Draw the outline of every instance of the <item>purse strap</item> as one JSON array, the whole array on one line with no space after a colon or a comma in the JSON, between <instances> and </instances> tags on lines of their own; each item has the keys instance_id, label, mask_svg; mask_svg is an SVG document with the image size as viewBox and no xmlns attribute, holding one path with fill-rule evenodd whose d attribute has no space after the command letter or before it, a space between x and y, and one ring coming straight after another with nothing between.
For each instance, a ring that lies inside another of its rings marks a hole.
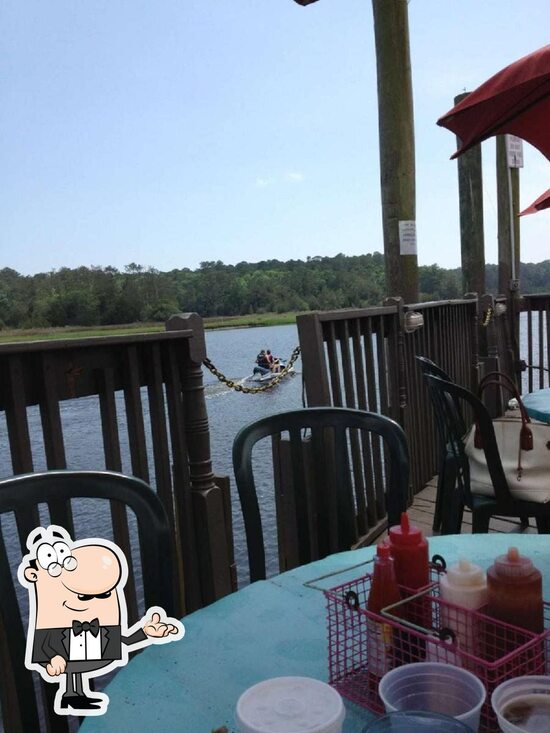
<instances>
[{"instance_id":1,"label":"purse strap","mask_svg":"<svg viewBox=\"0 0 550 733\"><path fill-rule=\"evenodd\" d=\"M483 377L478 386L478 396L481 400L483 393L487 386L492 385L503 387L509 390L517 401L523 423L530 423L531 421L530 417L528 414L518 389L514 381L507 375L501 372L495 371L494 372L490 372Z\"/></svg>"},{"instance_id":2,"label":"purse strap","mask_svg":"<svg viewBox=\"0 0 550 733\"><path fill-rule=\"evenodd\" d=\"M489 373L483 377L478 386L478 396L480 400L484 391L489 385L503 387L509 390L517 400L520 412L522 422L522 426L520 432L519 448L518 467L518 473L521 473L521 450L529 451L533 449L533 437L531 428L529 426L531 420L522 401L518 388L511 378L507 375L497 371ZM483 443L477 422L474 437L474 444L476 448L483 448Z\"/></svg>"}]
</instances>

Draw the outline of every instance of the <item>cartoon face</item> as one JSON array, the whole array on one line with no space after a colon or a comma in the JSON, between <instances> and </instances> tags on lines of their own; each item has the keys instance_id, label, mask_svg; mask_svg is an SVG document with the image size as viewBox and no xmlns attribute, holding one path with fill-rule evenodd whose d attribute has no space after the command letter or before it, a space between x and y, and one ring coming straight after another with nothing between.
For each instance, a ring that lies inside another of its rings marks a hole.
<instances>
[{"instance_id":1,"label":"cartoon face","mask_svg":"<svg viewBox=\"0 0 550 733\"><path fill-rule=\"evenodd\" d=\"M24 576L27 582L34 584L36 596L36 629L69 627L73 620L90 621L97 618L102 626L120 624L120 608L117 588L121 580L122 570L119 558L109 547L96 544L89 544L76 547L71 550L65 542L60 541L52 543L46 542L39 545L36 551L36 560L32 561L24 570Z\"/></svg>"}]
</instances>

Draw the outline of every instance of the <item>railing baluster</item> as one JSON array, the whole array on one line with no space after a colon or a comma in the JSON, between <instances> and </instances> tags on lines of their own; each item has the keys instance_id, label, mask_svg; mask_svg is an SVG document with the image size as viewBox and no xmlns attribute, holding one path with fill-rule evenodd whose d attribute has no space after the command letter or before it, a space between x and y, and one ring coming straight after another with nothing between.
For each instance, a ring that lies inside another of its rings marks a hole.
<instances>
[{"instance_id":1,"label":"railing baluster","mask_svg":"<svg viewBox=\"0 0 550 733\"><path fill-rule=\"evenodd\" d=\"M8 361L7 366L8 375L5 394L6 404L5 410L12 462L13 474L19 474L33 472L33 461L27 416L25 387L21 359L18 355Z\"/></svg>"},{"instance_id":2,"label":"railing baluster","mask_svg":"<svg viewBox=\"0 0 550 733\"><path fill-rule=\"evenodd\" d=\"M130 345L125 353L125 372L124 392L132 469L133 474L148 483L149 475L145 434L140 387L141 383L137 349L136 345Z\"/></svg>"},{"instance_id":3,"label":"railing baluster","mask_svg":"<svg viewBox=\"0 0 550 733\"><path fill-rule=\"evenodd\" d=\"M113 370L111 366L95 372L97 383L105 460L105 469L117 472L122 472L122 466L115 394ZM129 573L128 581L124 589L130 623L133 623L138 620L138 614L137 591L134 578L133 565L128 519L125 506L119 502L110 501L110 509L114 540L123 552L127 560Z\"/></svg>"},{"instance_id":4,"label":"railing baluster","mask_svg":"<svg viewBox=\"0 0 550 733\"><path fill-rule=\"evenodd\" d=\"M56 366L54 356L49 353L43 353L40 359L40 384L41 388L40 403L40 410L47 465L49 469L66 469L66 460L62 426L59 406L56 376Z\"/></svg>"}]
</instances>

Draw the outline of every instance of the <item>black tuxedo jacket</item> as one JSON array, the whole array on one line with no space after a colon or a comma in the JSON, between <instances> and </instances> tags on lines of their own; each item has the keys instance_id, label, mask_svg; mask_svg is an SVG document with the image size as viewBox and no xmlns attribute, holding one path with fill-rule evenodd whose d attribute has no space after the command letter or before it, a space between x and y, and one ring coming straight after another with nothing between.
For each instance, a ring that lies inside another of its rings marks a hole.
<instances>
[{"instance_id":1,"label":"black tuxedo jacket","mask_svg":"<svg viewBox=\"0 0 550 733\"><path fill-rule=\"evenodd\" d=\"M35 629L33 644L32 661L38 663L49 663L54 656L59 655L69 662L70 648L70 628ZM122 644L129 646L145 640L147 636L141 628L128 637L122 636L120 626L100 626L102 656L101 659L107 661L121 659Z\"/></svg>"}]
</instances>

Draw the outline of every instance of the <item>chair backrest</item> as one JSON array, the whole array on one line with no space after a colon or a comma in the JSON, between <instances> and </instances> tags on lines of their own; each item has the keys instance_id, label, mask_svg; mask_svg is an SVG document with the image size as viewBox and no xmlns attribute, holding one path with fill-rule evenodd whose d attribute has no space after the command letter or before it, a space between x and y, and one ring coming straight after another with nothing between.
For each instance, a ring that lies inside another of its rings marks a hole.
<instances>
[{"instance_id":1,"label":"chair backrest","mask_svg":"<svg viewBox=\"0 0 550 733\"><path fill-rule=\"evenodd\" d=\"M386 515L391 525L398 522L407 505L409 474L408 450L405 434L397 423L383 415L347 408L319 407L285 412L263 418L243 428L236 436L233 448L233 465L244 519L251 581L266 578L266 559L260 509L252 465L252 451L255 443L271 435L276 475L276 503L280 570L285 570L341 550L349 549L361 536L358 519L362 513L373 514L376 506L378 517ZM383 450L383 475L376 475L372 455ZM372 540L386 527L386 520L371 535ZM304 438L302 431L310 430L309 438ZM288 553L282 563L282 552ZM288 432L289 439L280 438ZM359 452L363 460L356 459Z\"/></svg>"},{"instance_id":2,"label":"chair backrest","mask_svg":"<svg viewBox=\"0 0 550 733\"><path fill-rule=\"evenodd\" d=\"M440 367L427 357L419 356L415 357L419 365L423 374L428 374L439 377L447 381L452 382L453 380L447 372Z\"/></svg>"},{"instance_id":3,"label":"chair backrest","mask_svg":"<svg viewBox=\"0 0 550 733\"><path fill-rule=\"evenodd\" d=\"M72 516L79 517L79 499L101 499L131 510L137 521L137 538L130 537L132 547L139 541L144 610L153 605L160 605L172 616L174 604L172 581L171 541L167 516L160 500L148 485L139 479L111 472L71 471L52 471L22 475L0 481L0 650L0 692L4 730L37 733L42 729L58 733L69 731L67 719L53 713L53 699L58 686L38 681L44 702L43 707L36 696L32 673L25 668L27 593L17 582L16 571L23 555L27 554L26 537L35 527L56 524L66 529L74 540L89 537L90 525L81 520L82 530L76 534ZM135 573L139 572L130 558L126 555L129 568L127 588L135 585ZM49 519L44 519L44 504L49 512ZM129 625L138 619L129 619Z\"/></svg>"},{"instance_id":4,"label":"chair backrest","mask_svg":"<svg viewBox=\"0 0 550 733\"><path fill-rule=\"evenodd\" d=\"M440 367L427 357L419 356L415 356L422 372L424 378L429 375L438 377L450 383L454 383L454 381L447 372ZM445 445L446 442L445 431L442 429L441 416L439 412L430 387L430 383L425 380L427 384L431 400L435 410L436 423L440 437ZM456 418L461 421L462 433L466 433L466 422L459 401L455 401L456 413Z\"/></svg>"},{"instance_id":5,"label":"chair backrest","mask_svg":"<svg viewBox=\"0 0 550 733\"><path fill-rule=\"evenodd\" d=\"M457 479L464 494L465 503L470 506L472 502L470 486L469 461L465 451L466 432L460 408L464 403L471 409L475 422L479 428L488 469L493 485L497 501L509 504L512 500L502 465L491 417L485 405L471 391L433 375L424 375L434 400L434 405L444 423L444 428L448 437L448 447L453 453L457 469Z\"/></svg>"}]
</instances>

